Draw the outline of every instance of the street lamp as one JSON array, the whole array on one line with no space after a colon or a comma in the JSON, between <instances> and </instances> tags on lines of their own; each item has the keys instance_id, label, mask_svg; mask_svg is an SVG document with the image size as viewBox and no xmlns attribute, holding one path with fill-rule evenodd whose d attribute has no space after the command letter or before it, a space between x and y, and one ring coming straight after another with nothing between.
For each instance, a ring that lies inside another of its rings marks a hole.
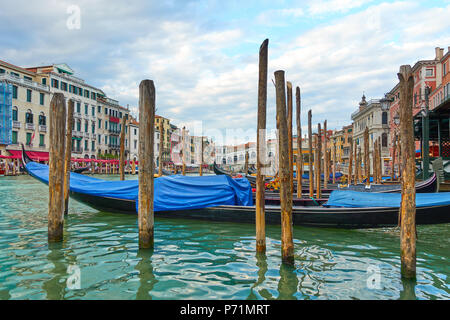
<instances>
[{"instance_id":1,"label":"street lamp","mask_svg":"<svg viewBox=\"0 0 450 320\"><path fill-rule=\"evenodd\" d=\"M380 98L381 108L384 112L385 111L389 110L390 104L390 100L386 98L382 98L381 100Z\"/></svg>"},{"instance_id":2,"label":"street lamp","mask_svg":"<svg viewBox=\"0 0 450 320\"><path fill-rule=\"evenodd\" d=\"M394 123L397 127L400 123L400 118L398 113L396 113L396 114L393 119L394 119Z\"/></svg>"}]
</instances>

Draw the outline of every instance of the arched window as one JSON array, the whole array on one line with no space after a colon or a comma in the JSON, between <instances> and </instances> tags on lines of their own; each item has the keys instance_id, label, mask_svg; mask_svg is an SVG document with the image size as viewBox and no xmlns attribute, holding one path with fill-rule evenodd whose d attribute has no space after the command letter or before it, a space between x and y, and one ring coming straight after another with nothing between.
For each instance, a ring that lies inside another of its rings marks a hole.
<instances>
[{"instance_id":1,"label":"arched window","mask_svg":"<svg viewBox=\"0 0 450 320\"><path fill-rule=\"evenodd\" d=\"M44 113L45 112L40 112L39 119L39 125L46 125L46 117Z\"/></svg>"},{"instance_id":2,"label":"arched window","mask_svg":"<svg viewBox=\"0 0 450 320\"><path fill-rule=\"evenodd\" d=\"M388 116L387 112L383 112L382 115L382 123L383 125L388 124Z\"/></svg>"},{"instance_id":3,"label":"arched window","mask_svg":"<svg viewBox=\"0 0 450 320\"><path fill-rule=\"evenodd\" d=\"M224 164L225 166L226 162L226 158L222 158L222 164Z\"/></svg>"},{"instance_id":4,"label":"arched window","mask_svg":"<svg viewBox=\"0 0 450 320\"><path fill-rule=\"evenodd\" d=\"M382 136L382 147L387 147L388 141L388 137L387 133L383 133Z\"/></svg>"},{"instance_id":5,"label":"arched window","mask_svg":"<svg viewBox=\"0 0 450 320\"><path fill-rule=\"evenodd\" d=\"M14 121L18 121L18 110L17 106L14 106L12 109L12 120Z\"/></svg>"},{"instance_id":6,"label":"arched window","mask_svg":"<svg viewBox=\"0 0 450 320\"><path fill-rule=\"evenodd\" d=\"M31 109L28 109L25 116L25 122L27 123L31 123L32 125L33 121L33 115Z\"/></svg>"}]
</instances>

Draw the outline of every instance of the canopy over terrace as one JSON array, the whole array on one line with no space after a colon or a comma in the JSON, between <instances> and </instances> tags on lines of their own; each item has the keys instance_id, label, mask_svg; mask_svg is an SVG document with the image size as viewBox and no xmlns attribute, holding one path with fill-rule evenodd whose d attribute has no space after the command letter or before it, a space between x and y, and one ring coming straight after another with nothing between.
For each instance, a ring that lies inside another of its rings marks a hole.
<instances>
[{"instance_id":1,"label":"canopy over terrace","mask_svg":"<svg viewBox=\"0 0 450 320\"><path fill-rule=\"evenodd\" d=\"M49 161L49 153L47 152L31 151L26 151L27 155L34 161L40 162L41 161ZM86 163L84 162L105 163L119 163L119 159L98 159L78 158L72 158L71 161L74 162L79 162ZM12 156L8 156L0 155L0 158L15 159L21 159L22 150L7 150L11 155ZM131 162L129 161L125 161L125 164L131 164ZM134 164L138 164L137 160Z\"/></svg>"}]
</instances>

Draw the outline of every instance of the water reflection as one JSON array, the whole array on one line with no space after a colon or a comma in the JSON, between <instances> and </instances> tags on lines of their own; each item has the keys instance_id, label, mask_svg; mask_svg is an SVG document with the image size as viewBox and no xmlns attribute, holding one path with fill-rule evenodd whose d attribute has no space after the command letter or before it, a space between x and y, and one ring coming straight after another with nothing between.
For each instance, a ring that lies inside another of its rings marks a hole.
<instances>
[{"instance_id":1,"label":"water reflection","mask_svg":"<svg viewBox=\"0 0 450 320\"><path fill-rule=\"evenodd\" d=\"M402 278L402 282L403 288L400 292L400 300L415 300L417 299L415 291L415 288L417 284L417 280L415 279L408 279Z\"/></svg>"},{"instance_id":2,"label":"water reflection","mask_svg":"<svg viewBox=\"0 0 450 320\"><path fill-rule=\"evenodd\" d=\"M296 269L294 266L282 263L280 267L280 279L278 285L278 289L279 295L277 299L280 300L293 300L297 299L296 296L298 290L298 286L299 282L297 276Z\"/></svg>"},{"instance_id":3,"label":"water reflection","mask_svg":"<svg viewBox=\"0 0 450 320\"><path fill-rule=\"evenodd\" d=\"M49 243L48 247L49 251L47 258L55 267L47 272L53 276L48 280L43 283L42 287L46 294L46 299L51 300L60 300L64 298L66 283L67 282L63 281L63 277L66 273L66 263L64 263L64 258L63 243Z\"/></svg>"},{"instance_id":4,"label":"water reflection","mask_svg":"<svg viewBox=\"0 0 450 320\"><path fill-rule=\"evenodd\" d=\"M266 277L265 276L267 272L268 268L268 266L266 254L262 253L257 253L256 256L256 266L258 267L258 271L257 273L258 277L257 280L253 286L251 287L249 297L248 295L247 300L257 300L258 298L253 290L265 282ZM268 292L268 290L263 288L257 292L263 297L266 299L273 299L272 295Z\"/></svg>"},{"instance_id":5,"label":"water reflection","mask_svg":"<svg viewBox=\"0 0 450 320\"><path fill-rule=\"evenodd\" d=\"M152 257L153 253L153 249L140 249L137 254L137 258L140 260L135 267L135 270L139 271L139 287L136 294L136 299L141 300L152 300L150 293L155 285L158 281L155 276L153 272Z\"/></svg>"}]
</instances>

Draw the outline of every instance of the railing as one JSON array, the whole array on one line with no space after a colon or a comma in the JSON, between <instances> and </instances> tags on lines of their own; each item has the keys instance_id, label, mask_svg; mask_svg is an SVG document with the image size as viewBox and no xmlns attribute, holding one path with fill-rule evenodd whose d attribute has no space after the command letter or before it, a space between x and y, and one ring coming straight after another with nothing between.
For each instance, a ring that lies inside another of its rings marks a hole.
<instances>
[{"instance_id":1,"label":"railing","mask_svg":"<svg viewBox=\"0 0 450 320\"><path fill-rule=\"evenodd\" d=\"M32 123L26 123L25 125L25 129L30 130L35 130L35 125Z\"/></svg>"},{"instance_id":2,"label":"railing","mask_svg":"<svg viewBox=\"0 0 450 320\"><path fill-rule=\"evenodd\" d=\"M12 124L13 128L17 128L20 129L21 127L21 122L17 121L13 121Z\"/></svg>"},{"instance_id":3,"label":"railing","mask_svg":"<svg viewBox=\"0 0 450 320\"><path fill-rule=\"evenodd\" d=\"M116 134L120 134L121 131L117 129L108 129L108 132L111 133Z\"/></svg>"},{"instance_id":4,"label":"railing","mask_svg":"<svg viewBox=\"0 0 450 320\"><path fill-rule=\"evenodd\" d=\"M108 147L112 149L120 149L120 145L108 144Z\"/></svg>"},{"instance_id":5,"label":"railing","mask_svg":"<svg viewBox=\"0 0 450 320\"><path fill-rule=\"evenodd\" d=\"M77 148L79 149L74 148L76 149L72 150L72 153L79 154L83 153L83 148Z\"/></svg>"},{"instance_id":6,"label":"railing","mask_svg":"<svg viewBox=\"0 0 450 320\"><path fill-rule=\"evenodd\" d=\"M45 149L46 145L44 144L39 144L39 148L41 148Z\"/></svg>"},{"instance_id":7,"label":"railing","mask_svg":"<svg viewBox=\"0 0 450 320\"><path fill-rule=\"evenodd\" d=\"M39 125L39 131L42 132L47 132L47 126L45 125Z\"/></svg>"},{"instance_id":8,"label":"railing","mask_svg":"<svg viewBox=\"0 0 450 320\"><path fill-rule=\"evenodd\" d=\"M0 74L0 81L2 80L6 80L21 84L23 84L31 87L40 89L44 90L49 91L49 86L40 84L40 83L35 82L9 74L3 73L5 74Z\"/></svg>"}]
</instances>

